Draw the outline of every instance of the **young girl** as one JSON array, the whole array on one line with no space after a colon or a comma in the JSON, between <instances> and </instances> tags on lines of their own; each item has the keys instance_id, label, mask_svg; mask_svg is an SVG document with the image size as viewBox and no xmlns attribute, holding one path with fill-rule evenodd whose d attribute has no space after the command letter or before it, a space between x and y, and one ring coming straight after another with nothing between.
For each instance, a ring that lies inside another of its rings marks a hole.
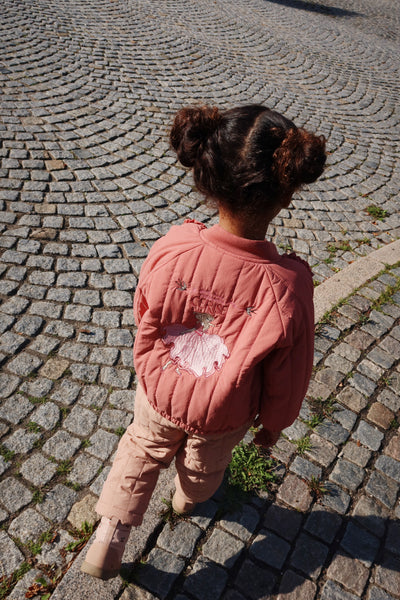
<instances>
[{"instance_id":1,"label":"young girl","mask_svg":"<svg viewBox=\"0 0 400 600\"><path fill-rule=\"evenodd\" d=\"M131 527L140 525L161 469L167 467L175 456L177 473L172 506L177 513L190 513L197 503L209 499L220 485L232 451L251 425L263 425L255 437L255 443L268 447L276 443L281 430L289 426L298 415L309 381L313 359L313 288L311 271L306 263L294 255L279 255L274 245L264 239L268 225L280 210L289 206L293 194L302 184L314 182L322 172L325 164L325 139L297 127L287 118L263 106L251 105L220 112L217 108L203 107L182 108L176 115L170 136L171 143L183 165L192 168L196 188L218 207L219 224L209 228L192 220L171 228L168 234L154 244L142 268L134 303L135 318L138 328L134 349L135 368L140 382L136 391L134 420L122 438L112 467L96 508L102 517L95 541L89 550L82 571L107 580L118 573L124 549Z\"/></svg>"}]
</instances>

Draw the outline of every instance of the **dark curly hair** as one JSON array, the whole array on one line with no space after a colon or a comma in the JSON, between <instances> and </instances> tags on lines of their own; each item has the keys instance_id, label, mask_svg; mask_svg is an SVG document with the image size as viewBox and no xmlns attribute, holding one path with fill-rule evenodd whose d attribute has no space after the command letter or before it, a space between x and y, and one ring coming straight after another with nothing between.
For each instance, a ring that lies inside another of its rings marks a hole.
<instances>
[{"instance_id":1,"label":"dark curly hair","mask_svg":"<svg viewBox=\"0 0 400 600\"><path fill-rule=\"evenodd\" d=\"M296 127L293 122L277 112L260 105L247 105L220 112L216 107L203 106L182 108L176 114L170 134L170 141L182 165L193 168L194 180L198 190L208 198L223 204L235 212L261 212L275 207L282 201L291 197L303 184L314 182L322 173L326 162L325 138Z\"/></svg>"}]
</instances>

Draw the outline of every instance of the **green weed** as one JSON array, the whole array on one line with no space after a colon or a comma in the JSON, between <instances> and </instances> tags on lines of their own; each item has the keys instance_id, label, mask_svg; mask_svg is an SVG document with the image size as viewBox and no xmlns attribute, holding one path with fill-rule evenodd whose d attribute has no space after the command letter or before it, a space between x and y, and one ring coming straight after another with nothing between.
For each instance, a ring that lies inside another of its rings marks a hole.
<instances>
[{"instance_id":1,"label":"green weed","mask_svg":"<svg viewBox=\"0 0 400 600\"><path fill-rule=\"evenodd\" d=\"M31 565L26 562L24 562L11 576L7 577L2 577L0 580L0 600L5 599L10 593L20 579L31 569Z\"/></svg>"},{"instance_id":2,"label":"green weed","mask_svg":"<svg viewBox=\"0 0 400 600\"><path fill-rule=\"evenodd\" d=\"M302 455L307 451L311 450L312 444L311 446L311 441L309 435L306 435L301 438L297 440L295 440L295 446L296 444L298 454Z\"/></svg>"},{"instance_id":3,"label":"green weed","mask_svg":"<svg viewBox=\"0 0 400 600\"><path fill-rule=\"evenodd\" d=\"M385 210L373 204L368 206L365 210L369 216L373 217L374 219L382 221L382 220L388 216L388 212Z\"/></svg>"},{"instance_id":4,"label":"green weed","mask_svg":"<svg viewBox=\"0 0 400 600\"><path fill-rule=\"evenodd\" d=\"M0 445L0 454L4 459L7 462L11 461L15 454L15 452L11 450L10 450L3 445Z\"/></svg>"},{"instance_id":5,"label":"green weed","mask_svg":"<svg viewBox=\"0 0 400 600\"><path fill-rule=\"evenodd\" d=\"M94 525L86 521L81 525L81 529L73 531L72 534L76 539L76 541L69 543L65 548L65 552L79 552L86 544L90 538L92 534L94 529Z\"/></svg>"},{"instance_id":6,"label":"green weed","mask_svg":"<svg viewBox=\"0 0 400 600\"><path fill-rule=\"evenodd\" d=\"M242 442L233 450L232 459L228 467L228 483L232 486L239 488L246 493L261 490L268 490L271 483L273 483L278 479L274 471L277 465L275 461L264 453L262 449L258 447L253 443L246 444Z\"/></svg>"},{"instance_id":7,"label":"green weed","mask_svg":"<svg viewBox=\"0 0 400 600\"><path fill-rule=\"evenodd\" d=\"M310 481L308 482L308 486L312 495L315 499L319 499L328 492L328 490L324 485L321 480L313 476L312 476Z\"/></svg>"}]
</instances>

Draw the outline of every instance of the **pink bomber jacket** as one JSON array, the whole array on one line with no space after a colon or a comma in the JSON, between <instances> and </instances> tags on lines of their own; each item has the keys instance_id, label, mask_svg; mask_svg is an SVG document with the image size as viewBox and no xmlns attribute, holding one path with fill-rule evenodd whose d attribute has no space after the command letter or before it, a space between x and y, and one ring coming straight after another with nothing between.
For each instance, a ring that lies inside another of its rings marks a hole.
<instances>
[{"instance_id":1,"label":"pink bomber jacket","mask_svg":"<svg viewBox=\"0 0 400 600\"><path fill-rule=\"evenodd\" d=\"M134 347L134 361L137 374L151 404L159 413L186 431L201 434L223 433L240 427L258 415L262 424L271 431L279 431L289 426L297 417L306 392L312 368L314 331L312 274L307 264L294 255L279 255L273 243L240 238L216 225L208 229L201 223L186 221L182 226L172 226L169 232L155 243L142 267L134 302L134 313L138 329Z\"/></svg>"}]
</instances>

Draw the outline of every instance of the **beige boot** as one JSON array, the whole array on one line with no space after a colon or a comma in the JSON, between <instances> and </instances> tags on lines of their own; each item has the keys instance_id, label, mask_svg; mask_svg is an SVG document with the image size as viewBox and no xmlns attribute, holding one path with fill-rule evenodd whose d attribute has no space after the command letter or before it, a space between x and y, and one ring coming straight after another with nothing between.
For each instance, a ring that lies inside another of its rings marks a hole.
<instances>
[{"instance_id":1,"label":"beige boot","mask_svg":"<svg viewBox=\"0 0 400 600\"><path fill-rule=\"evenodd\" d=\"M98 578L106 580L116 576L119 572L126 543L128 539L131 527L123 524L115 517L110 518L102 517L101 521L96 533L96 539L87 552L86 558L81 567L81 571Z\"/></svg>"},{"instance_id":2,"label":"beige boot","mask_svg":"<svg viewBox=\"0 0 400 600\"><path fill-rule=\"evenodd\" d=\"M175 512L182 515L188 515L192 513L196 505L197 504L193 502L187 501L175 491L174 495L172 499L172 507Z\"/></svg>"}]
</instances>

